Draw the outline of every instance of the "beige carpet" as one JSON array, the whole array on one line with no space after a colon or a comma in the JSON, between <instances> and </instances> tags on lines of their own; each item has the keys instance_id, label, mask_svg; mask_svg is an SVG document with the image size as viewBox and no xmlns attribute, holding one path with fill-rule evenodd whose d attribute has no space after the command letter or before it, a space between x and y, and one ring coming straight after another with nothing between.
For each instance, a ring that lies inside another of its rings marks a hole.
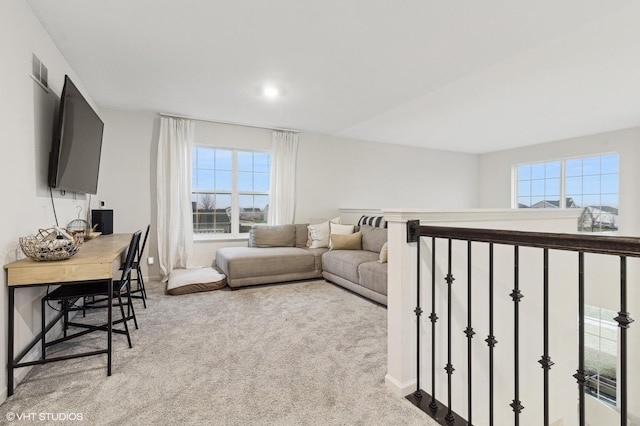
<instances>
[{"instance_id":1,"label":"beige carpet","mask_svg":"<svg viewBox=\"0 0 640 426\"><path fill-rule=\"evenodd\" d=\"M113 376L106 377L106 356L78 359L36 367L17 388L15 394L0 407L0 424L15 414L35 413L52 416L79 415L84 421L13 421L12 424L211 425L418 425L433 424L427 416L404 399L395 397L384 385L386 369L386 309L323 281L317 280L290 284L254 287L235 291L225 290L181 296L165 296L160 282L149 286L148 310L137 301L140 329L132 331L133 349L127 348L125 336L114 335ZM103 345L106 335L93 333L84 343L85 347Z\"/></svg>"}]
</instances>

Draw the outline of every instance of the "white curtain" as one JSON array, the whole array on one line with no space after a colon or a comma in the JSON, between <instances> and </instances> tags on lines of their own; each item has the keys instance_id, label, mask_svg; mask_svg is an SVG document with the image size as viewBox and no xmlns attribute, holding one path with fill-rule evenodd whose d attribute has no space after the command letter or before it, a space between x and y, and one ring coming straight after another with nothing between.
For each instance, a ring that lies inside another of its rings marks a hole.
<instances>
[{"instance_id":1,"label":"white curtain","mask_svg":"<svg viewBox=\"0 0 640 426\"><path fill-rule=\"evenodd\" d=\"M278 131L274 131L272 135L272 155L269 218L269 223L273 225L289 224L293 224L295 219L296 167L299 134L296 132Z\"/></svg>"},{"instance_id":2,"label":"white curtain","mask_svg":"<svg viewBox=\"0 0 640 426\"><path fill-rule=\"evenodd\" d=\"M165 282L173 269L190 267L193 251L193 221L191 203L191 166L194 128L194 124L190 120L167 117L161 117L157 162L157 231L159 263Z\"/></svg>"}]
</instances>

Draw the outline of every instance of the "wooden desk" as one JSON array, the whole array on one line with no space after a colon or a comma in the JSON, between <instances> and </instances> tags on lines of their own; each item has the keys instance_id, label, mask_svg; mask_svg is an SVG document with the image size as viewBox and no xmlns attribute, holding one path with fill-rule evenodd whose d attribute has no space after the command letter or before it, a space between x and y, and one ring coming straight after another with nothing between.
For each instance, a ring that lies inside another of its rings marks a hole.
<instances>
[{"instance_id":1,"label":"wooden desk","mask_svg":"<svg viewBox=\"0 0 640 426\"><path fill-rule=\"evenodd\" d=\"M107 354L107 375L111 375L112 335L112 281L114 273L120 268L123 256L131 240L131 234L114 234L98 237L83 244L76 255L66 260L45 262L25 259L4 265L7 276L7 285L9 290L8 317L8 357L7 388L8 396L13 395L13 369L18 368L84 356ZM26 354L40 341L42 334L47 332L60 317L59 316L28 345L18 356L14 358L14 327L15 289L23 287L54 285L72 285L75 281L102 280L109 282L107 342L107 349L80 354L44 359L30 362L20 363Z\"/></svg>"}]
</instances>

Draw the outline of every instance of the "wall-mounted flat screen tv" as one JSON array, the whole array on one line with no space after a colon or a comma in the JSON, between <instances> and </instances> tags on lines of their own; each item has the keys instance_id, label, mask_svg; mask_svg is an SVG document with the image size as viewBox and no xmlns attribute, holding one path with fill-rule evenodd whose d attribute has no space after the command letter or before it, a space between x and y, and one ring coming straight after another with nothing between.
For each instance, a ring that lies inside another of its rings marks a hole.
<instances>
[{"instance_id":1,"label":"wall-mounted flat screen tv","mask_svg":"<svg viewBox=\"0 0 640 426\"><path fill-rule=\"evenodd\" d=\"M102 121L68 76L66 76L60 102L58 127L58 131L53 139L49 169L49 187L68 191L93 194L97 194L97 187L104 125Z\"/></svg>"}]
</instances>

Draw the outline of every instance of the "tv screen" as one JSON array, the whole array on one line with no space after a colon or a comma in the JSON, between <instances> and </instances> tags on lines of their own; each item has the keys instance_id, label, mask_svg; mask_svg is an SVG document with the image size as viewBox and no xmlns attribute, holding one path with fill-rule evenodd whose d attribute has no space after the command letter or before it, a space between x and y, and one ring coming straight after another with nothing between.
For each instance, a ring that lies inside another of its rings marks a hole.
<instances>
[{"instance_id":1,"label":"tv screen","mask_svg":"<svg viewBox=\"0 0 640 426\"><path fill-rule=\"evenodd\" d=\"M104 124L68 76L66 76L60 102L58 132L53 141L49 174L49 187L58 189L91 194L96 194Z\"/></svg>"}]
</instances>

